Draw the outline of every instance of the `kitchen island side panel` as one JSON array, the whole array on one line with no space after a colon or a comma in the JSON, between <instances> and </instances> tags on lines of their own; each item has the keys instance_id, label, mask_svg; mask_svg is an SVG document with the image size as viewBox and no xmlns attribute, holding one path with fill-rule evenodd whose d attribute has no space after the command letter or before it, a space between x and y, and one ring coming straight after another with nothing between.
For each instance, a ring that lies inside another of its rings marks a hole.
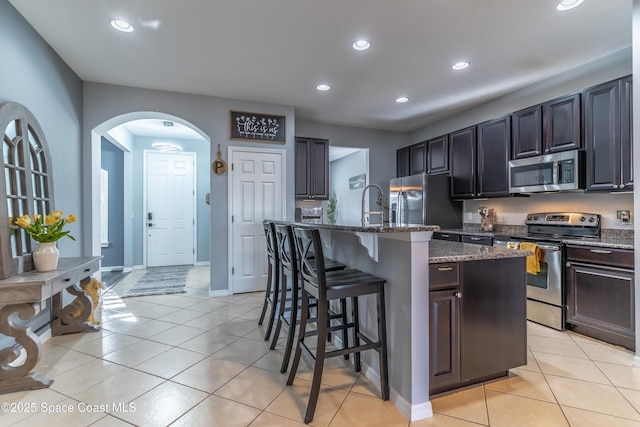
<instances>
[{"instance_id":1,"label":"kitchen island side panel","mask_svg":"<svg viewBox=\"0 0 640 427\"><path fill-rule=\"evenodd\" d=\"M389 377L391 392L391 401L408 419L415 420L431 417L432 411L429 399L429 343L428 244L432 232L382 233L375 235L378 262L370 257L368 251L362 246L356 233L331 230L321 230L326 255L353 268L357 268L386 279L385 291L389 361ZM360 302L360 313L363 329L372 336L376 336L376 306L374 297L367 297L366 302ZM363 352L364 372L374 384L378 384L378 358L374 351ZM372 233L366 233L365 238L372 237Z\"/></svg>"}]
</instances>

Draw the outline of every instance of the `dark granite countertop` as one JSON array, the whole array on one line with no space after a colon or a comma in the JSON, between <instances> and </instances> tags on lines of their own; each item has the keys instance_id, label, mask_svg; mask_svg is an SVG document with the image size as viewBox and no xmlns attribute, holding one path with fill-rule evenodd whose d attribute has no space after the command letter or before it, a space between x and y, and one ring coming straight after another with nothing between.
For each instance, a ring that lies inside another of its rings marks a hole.
<instances>
[{"instance_id":1,"label":"dark granite countertop","mask_svg":"<svg viewBox=\"0 0 640 427\"><path fill-rule=\"evenodd\" d=\"M384 225L374 224L366 224L364 225L360 222L353 222L329 224L314 224L286 221L273 221L277 223L283 223L298 226L311 227L321 229L326 229L340 231L356 232L375 233L393 233L410 232L433 231L439 231L440 227L436 225L420 225L416 224L400 225L392 225L386 222Z\"/></svg>"},{"instance_id":2,"label":"dark granite countertop","mask_svg":"<svg viewBox=\"0 0 640 427\"><path fill-rule=\"evenodd\" d=\"M633 233L627 230L603 229L601 238L571 238L561 239L561 243L585 246L603 247L634 250ZM477 230L470 230L466 229L446 229L440 230L441 233L493 237L506 235L515 238L522 237L526 237L526 229L502 230L490 232L485 232ZM544 238L539 239L544 241Z\"/></svg>"},{"instance_id":3,"label":"dark granite countertop","mask_svg":"<svg viewBox=\"0 0 640 427\"><path fill-rule=\"evenodd\" d=\"M582 239L563 239L561 243L567 244L585 246L603 247L610 248L621 249L625 249L634 250L634 244L633 239L617 238L584 238Z\"/></svg>"},{"instance_id":4,"label":"dark granite countertop","mask_svg":"<svg viewBox=\"0 0 640 427\"><path fill-rule=\"evenodd\" d=\"M532 254L533 252L506 248L501 246L489 246L437 240L431 240L429 243L429 264L438 263L498 259L507 258L524 257Z\"/></svg>"}]
</instances>

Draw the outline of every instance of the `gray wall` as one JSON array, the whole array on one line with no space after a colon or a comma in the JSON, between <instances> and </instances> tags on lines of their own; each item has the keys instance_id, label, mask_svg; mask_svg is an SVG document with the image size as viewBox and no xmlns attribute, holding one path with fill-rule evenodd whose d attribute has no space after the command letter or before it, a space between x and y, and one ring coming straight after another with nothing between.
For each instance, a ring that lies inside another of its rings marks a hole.
<instances>
[{"instance_id":1,"label":"gray wall","mask_svg":"<svg viewBox=\"0 0 640 427\"><path fill-rule=\"evenodd\" d=\"M209 192L210 178L210 154L209 146L205 141L187 140L176 140L172 139L171 142L183 147L183 151L196 153L196 192L197 240L197 263L208 263L210 258L210 207L205 202L205 195ZM162 139L145 137L135 137L133 147L133 181L132 185L134 217L141 219L133 223L133 243L134 265L141 265L145 264L143 257L144 223L143 200L144 166L144 150L153 150L152 144Z\"/></svg>"},{"instance_id":2,"label":"gray wall","mask_svg":"<svg viewBox=\"0 0 640 427\"><path fill-rule=\"evenodd\" d=\"M83 159L88 166L93 160L96 148L92 142L92 130L105 122L122 115L134 112L148 111L165 113L182 119L194 125L211 139L210 155L213 159L220 143L223 157L227 161L228 146L232 146L277 149L285 150L287 178L285 199L287 217L293 220L294 204L293 192L294 148L294 107L244 101L215 97L167 92L86 82L84 88L83 133L84 148ZM227 222L229 209L228 202L228 174L218 176L210 172L209 181L212 200L210 212L211 227L210 238L217 243L211 246L211 290L215 291L228 289L229 257L227 244L229 237ZM230 110L234 110L283 115L286 117L286 144L272 144L230 140ZM84 191L84 214L90 216L92 212L92 183L91 170L85 170ZM84 223L85 233L89 233L94 223ZM88 256L93 249L89 242L85 241ZM134 217L134 222L140 219Z\"/></svg>"},{"instance_id":3,"label":"gray wall","mask_svg":"<svg viewBox=\"0 0 640 427\"><path fill-rule=\"evenodd\" d=\"M68 225L72 235L78 240L62 239L57 243L62 257L72 257L81 255L83 248L81 197L81 171L82 82L76 75L41 38L14 8L6 0L0 0L0 51L3 61L0 67L0 102L16 102L25 105L35 116L42 128L51 154L53 178L55 208L78 216L78 222ZM32 328L36 331L49 323L50 314L48 309L42 312L31 323ZM0 335L0 348L4 348L11 339Z\"/></svg>"},{"instance_id":4,"label":"gray wall","mask_svg":"<svg viewBox=\"0 0 640 427\"><path fill-rule=\"evenodd\" d=\"M108 233L109 247L103 247L101 251L102 256L101 267L124 267L124 220L125 216L124 207L124 152L103 137L101 151L101 167L108 172L108 207L109 211L108 222Z\"/></svg>"},{"instance_id":5,"label":"gray wall","mask_svg":"<svg viewBox=\"0 0 640 427\"><path fill-rule=\"evenodd\" d=\"M54 201L56 209L75 214L79 221L69 226L71 233L77 240L61 239L58 245L62 257L80 256L83 251L83 217L81 193L82 185L81 141L83 101L82 97L83 83L76 75L41 38L14 8L6 0L0 2L0 50L3 61L0 67L0 102L10 101L24 104L35 116L42 128L51 154L54 185Z\"/></svg>"},{"instance_id":6,"label":"gray wall","mask_svg":"<svg viewBox=\"0 0 640 427\"><path fill-rule=\"evenodd\" d=\"M338 223L353 222L361 221L361 212L362 188L354 189L350 189L349 182L349 178L362 174L368 174L367 167L367 149L362 149L355 152L330 163L330 188L331 192L335 193L337 199L336 212L336 220ZM375 197L376 193L374 190L371 197Z\"/></svg>"}]
</instances>

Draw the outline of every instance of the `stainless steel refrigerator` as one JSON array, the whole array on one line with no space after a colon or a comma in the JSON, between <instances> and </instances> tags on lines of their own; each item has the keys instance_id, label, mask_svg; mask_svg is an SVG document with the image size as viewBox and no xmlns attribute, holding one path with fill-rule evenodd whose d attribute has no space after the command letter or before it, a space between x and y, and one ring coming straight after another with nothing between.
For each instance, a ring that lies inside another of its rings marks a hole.
<instances>
[{"instance_id":1,"label":"stainless steel refrigerator","mask_svg":"<svg viewBox=\"0 0 640 427\"><path fill-rule=\"evenodd\" d=\"M462 228L462 202L450 200L450 177L445 175L428 175L424 173L405 177L395 178L390 181L390 201L389 220L390 224L395 225L419 224L424 225L438 225L442 228L454 229Z\"/></svg>"}]
</instances>

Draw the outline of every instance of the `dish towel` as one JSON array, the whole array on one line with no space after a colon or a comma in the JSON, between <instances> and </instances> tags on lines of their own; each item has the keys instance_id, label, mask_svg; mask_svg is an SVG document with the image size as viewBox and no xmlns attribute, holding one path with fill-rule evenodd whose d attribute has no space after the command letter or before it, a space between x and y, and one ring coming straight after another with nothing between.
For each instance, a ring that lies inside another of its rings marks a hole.
<instances>
[{"instance_id":1,"label":"dish towel","mask_svg":"<svg viewBox=\"0 0 640 427\"><path fill-rule=\"evenodd\" d=\"M526 242L520 242L520 249L533 252L533 255L527 256L526 265L528 274L536 275L540 270L540 263L542 254L541 251L536 243Z\"/></svg>"}]
</instances>

